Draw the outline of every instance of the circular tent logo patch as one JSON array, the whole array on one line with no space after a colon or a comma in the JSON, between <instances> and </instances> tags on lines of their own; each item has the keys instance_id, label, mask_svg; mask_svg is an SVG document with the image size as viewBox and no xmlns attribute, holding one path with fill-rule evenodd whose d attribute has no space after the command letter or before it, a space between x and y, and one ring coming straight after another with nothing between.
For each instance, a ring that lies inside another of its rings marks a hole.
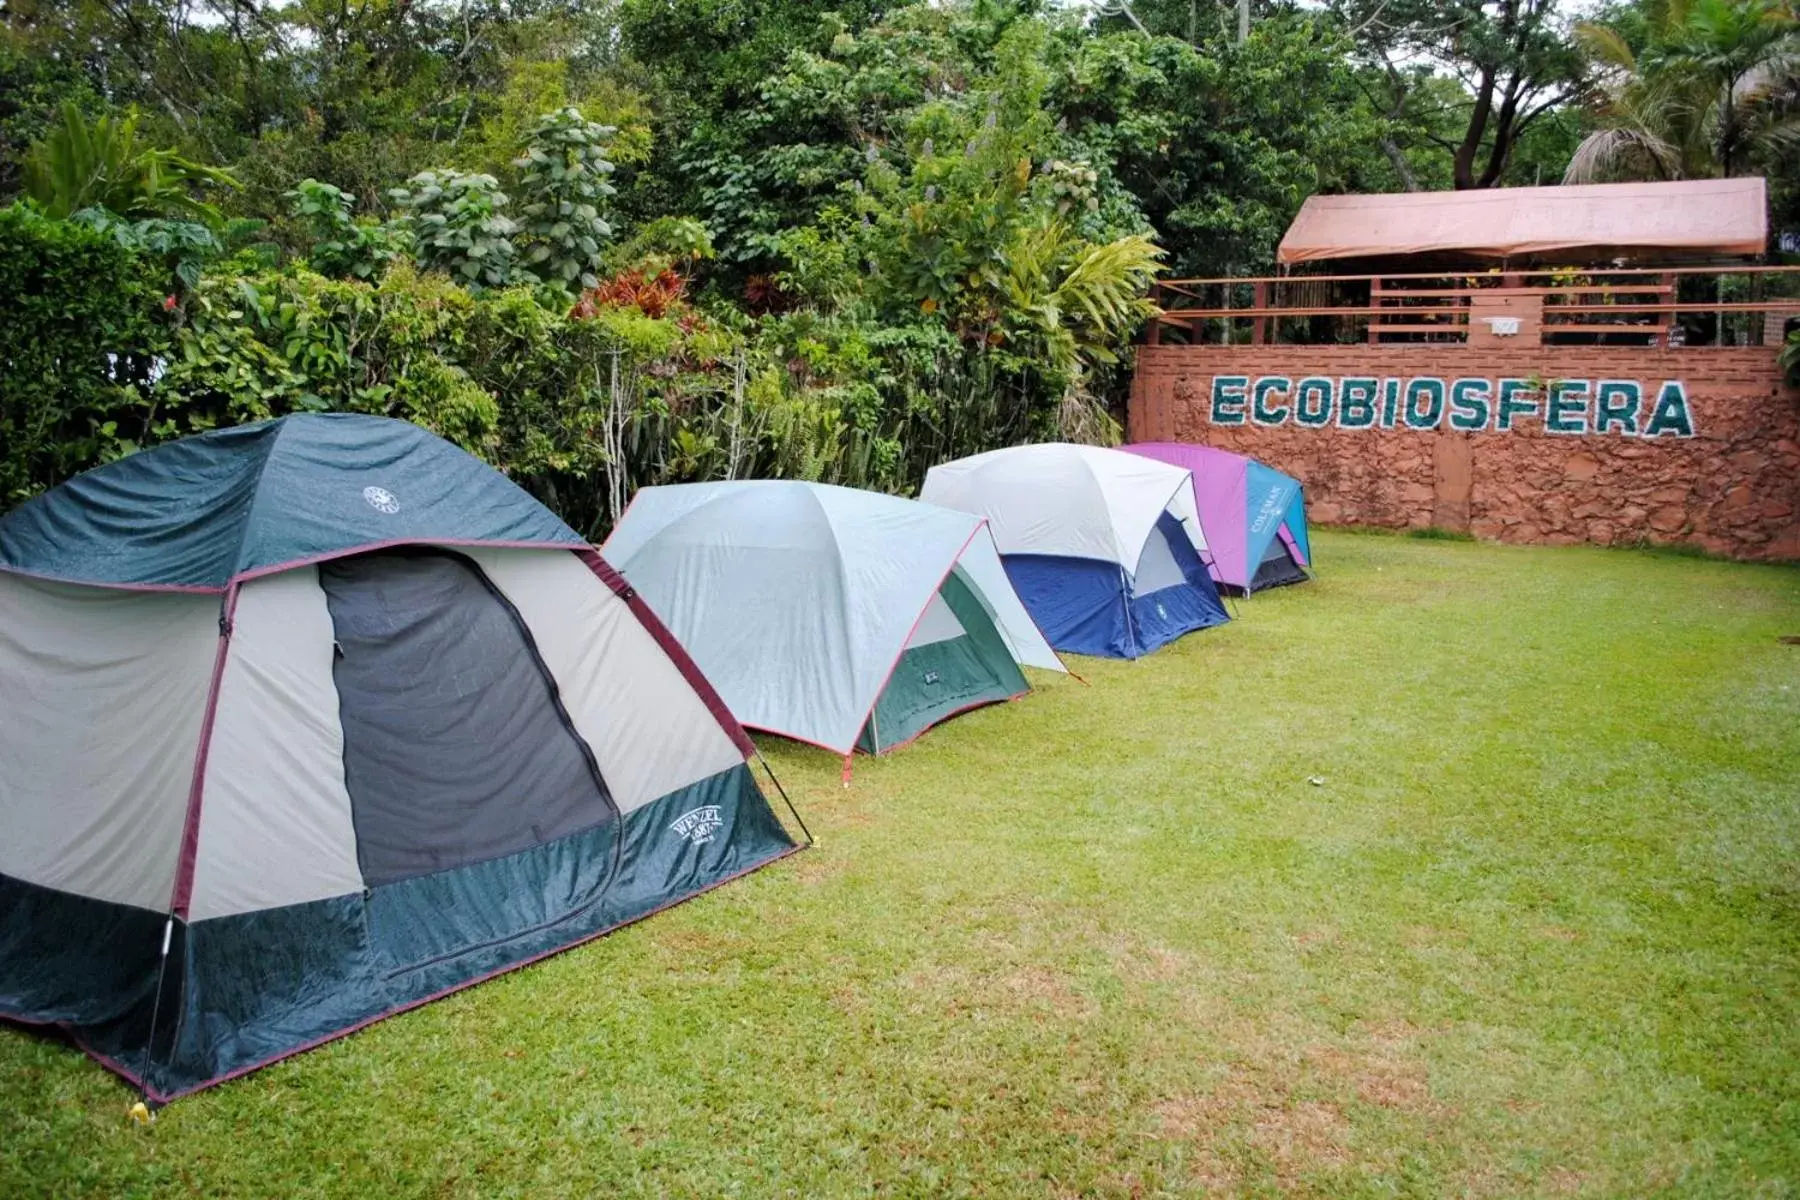
<instances>
[{"instance_id":1,"label":"circular tent logo patch","mask_svg":"<svg viewBox=\"0 0 1800 1200\"><path fill-rule=\"evenodd\" d=\"M384 488L377 486L370 486L363 489L362 496L369 505L381 512L387 514L394 514L400 509L400 503L396 496Z\"/></svg>"}]
</instances>

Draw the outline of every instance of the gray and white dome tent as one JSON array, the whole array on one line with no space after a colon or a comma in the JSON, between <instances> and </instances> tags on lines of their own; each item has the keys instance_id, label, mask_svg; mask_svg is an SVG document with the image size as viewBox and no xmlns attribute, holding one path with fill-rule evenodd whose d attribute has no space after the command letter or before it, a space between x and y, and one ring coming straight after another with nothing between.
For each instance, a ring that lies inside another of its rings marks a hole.
<instances>
[{"instance_id":1,"label":"gray and white dome tent","mask_svg":"<svg viewBox=\"0 0 1800 1200\"><path fill-rule=\"evenodd\" d=\"M311 414L216 432L148 450L78 477L0 520L0 1018L62 1026L92 1055L164 1102L603 933L787 854L795 848L749 774L750 741L669 633L583 539L498 472L414 425L372 417Z\"/></svg>"},{"instance_id":2,"label":"gray and white dome tent","mask_svg":"<svg viewBox=\"0 0 1800 1200\"><path fill-rule=\"evenodd\" d=\"M857 748L877 754L905 743L955 713L1028 691L1020 665L1066 670L1014 593L983 519L884 494L800 481L729 481L641 489L605 544L604 553L682 641L744 725L818 745L847 757Z\"/></svg>"}]
</instances>

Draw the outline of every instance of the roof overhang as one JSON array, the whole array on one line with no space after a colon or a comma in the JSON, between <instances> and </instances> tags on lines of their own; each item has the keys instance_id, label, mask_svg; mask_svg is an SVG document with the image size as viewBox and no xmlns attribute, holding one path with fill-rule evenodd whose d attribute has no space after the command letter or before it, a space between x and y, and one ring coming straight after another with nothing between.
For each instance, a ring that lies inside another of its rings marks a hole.
<instances>
[{"instance_id":1,"label":"roof overhang","mask_svg":"<svg viewBox=\"0 0 1800 1200\"><path fill-rule=\"evenodd\" d=\"M1726 179L1365 195L1313 196L1307 200L1279 245L1278 260L1283 265L1346 259L1375 259L1413 256L1494 261L1556 258L1576 264L1618 260L1683 260L1761 255L1767 247L1767 187L1762 177Z\"/></svg>"}]
</instances>

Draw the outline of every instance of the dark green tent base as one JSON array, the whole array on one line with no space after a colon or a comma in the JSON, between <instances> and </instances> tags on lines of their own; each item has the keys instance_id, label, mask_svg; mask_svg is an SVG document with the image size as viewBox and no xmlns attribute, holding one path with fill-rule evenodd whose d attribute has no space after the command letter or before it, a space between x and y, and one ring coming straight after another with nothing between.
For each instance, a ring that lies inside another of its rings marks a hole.
<instances>
[{"instance_id":1,"label":"dark green tent base","mask_svg":"<svg viewBox=\"0 0 1800 1200\"><path fill-rule=\"evenodd\" d=\"M883 753L914 740L932 726L975 707L1010 699L1028 691L1029 685L977 594L954 570L939 588L939 594L964 630L960 636L916 646L903 651L859 737L856 748L866 753Z\"/></svg>"},{"instance_id":2,"label":"dark green tent base","mask_svg":"<svg viewBox=\"0 0 1800 1200\"><path fill-rule=\"evenodd\" d=\"M731 768L627 814L621 823L611 822L505 857L373 888L364 893L183 925L176 921L147 1077L143 1069L165 920L162 914L79 897L0 875L0 909L32 916L0 926L0 1018L62 1028L82 1049L160 1103L244 1074L453 992L604 935L792 853L798 848L775 818L746 766Z\"/></svg>"}]
</instances>

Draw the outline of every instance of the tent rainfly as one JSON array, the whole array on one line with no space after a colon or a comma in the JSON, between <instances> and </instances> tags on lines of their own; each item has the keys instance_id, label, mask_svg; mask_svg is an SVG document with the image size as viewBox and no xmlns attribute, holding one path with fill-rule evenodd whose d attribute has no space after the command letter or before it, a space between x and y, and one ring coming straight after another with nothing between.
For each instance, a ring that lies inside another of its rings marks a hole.
<instances>
[{"instance_id":1,"label":"tent rainfly","mask_svg":"<svg viewBox=\"0 0 1800 1200\"><path fill-rule=\"evenodd\" d=\"M987 518L1013 584L1030 613L1058 650L1108 657L1137 658L1184 634L1228 619L1202 558L1208 553L1188 470L1114 450L1062 443L1005 448L935 466L927 474L921 499Z\"/></svg>"},{"instance_id":2,"label":"tent rainfly","mask_svg":"<svg viewBox=\"0 0 1800 1200\"><path fill-rule=\"evenodd\" d=\"M160 1102L224 1080L613 929L794 850L749 773L750 741L666 630L582 538L495 470L412 424L355 415L298 415L164 444L80 476L0 518L0 1017L63 1027L86 1051Z\"/></svg>"},{"instance_id":3,"label":"tent rainfly","mask_svg":"<svg viewBox=\"0 0 1800 1200\"><path fill-rule=\"evenodd\" d=\"M1212 574L1220 584L1246 594L1272 586L1304 582L1311 562L1302 486L1298 480L1248 457L1212 447L1186 443L1142 443L1120 447L1125 451L1190 470L1198 513L1208 533Z\"/></svg>"},{"instance_id":4,"label":"tent rainfly","mask_svg":"<svg viewBox=\"0 0 1800 1200\"><path fill-rule=\"evenodd\" d=\"M1065 670L1013 592L983 520L905 499L854 489L797 481L735 481L645 488L637 492L603 551L687 648L744 724L845 754L893 749L956 713L1028 691L1020 665Z\"/></svg>"}]
</instances>

